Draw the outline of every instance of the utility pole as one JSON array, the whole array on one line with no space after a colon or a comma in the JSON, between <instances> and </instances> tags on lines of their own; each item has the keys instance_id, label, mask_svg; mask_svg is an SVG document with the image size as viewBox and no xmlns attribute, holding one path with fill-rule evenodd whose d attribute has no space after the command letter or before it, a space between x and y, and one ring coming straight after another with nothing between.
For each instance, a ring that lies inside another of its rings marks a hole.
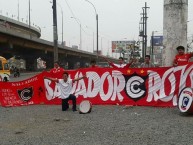
<instances>
[{"instance_id":1,"label":"utility pole","mask_svg":"<svg viewBox=\"0 0 193 145\"><path fill-rule=\"evenodd\" d=\"M98 54L99 56L98 49L98 14L96 14L96 21L97 29L96 27L97 35L97 43L96 41L97 45L97 62L98 60Z\"/></svg>"},{"instance_id":2,"label":"utility pole","mask_svg":"<svg viewBox=\"0 0 193 145\"><path fill-rule=\"evenodd\" d=\"M142 22L143 26L143 31L141 32L143 32L142 36L143 42L143 46L142 44L143 48L142 46L143 52L143 59L144 59L146 54L145 43L145 39L144 38L145 34L144 30L145 32L144 28L145 30L145 20L144 16L145 18L144 10L143 8L143 24Z\"/></svg>"},{"instance_id":3,"label":"utility pole","mask_svg":"<svg viewBox=\"0 0 193 145\"><path fill-rule=\"evenodd\" d=\"M140 32L139 36L142 37L142 58L144 59L146 54L147 46L147 17L148 19L147 14L147 9L150 7L147 7L147 3L145 1L145 7L142 7L143 12L142 15L142 22L139 23L142 24L142 30L140 30Z\"/></svg>"},{"instance_id":4,"label":"utility pole","mask_svg":"<svg viewBox=\"0 0 193 145\"><path fill-rule=\"evenodd\" d=\"M57 25L57 13L56 0L53 0L53 8L52 6L53 10L53 33L54 47L54 62L57 61L58 61L58 40Z\"/></svg>"},{"instance_id":5,"label":"utility pole","mask_svg":"<svg viewBox=\"0 0 193 145\"><path fill-rule=\"evenodd\" d=\"M62 41L61 39L62 43L62 47L64 47L63 32L63 10L62 6L58 3L56 2L58 6L59 6L61 10L62 20ZM50 3L53 3L51 0Z\"/></svg>"},{"instance_id":6,"label":"utility pole","mask_svg":"<svg viewBox=\"0 0 193 145\"><path fill-rule=\"evenodd\" d=\"M144 22L144 26L145 30L144 31L144 45L145 43L144 50L145 54L143 55L146 55L147 45L147 17L148 19L147 14L147 9L151 7L147 7L147 3L145 1L145 7L143 7L143 14L144 12L143 16Z\"/></svg>"},{"instance_id":7,"label":"utility pole","mask_svg":"<svg viewBox=\"0 0 193 145\"><path fill-rule=\"evenodd\" d=\"M151 42L152 48L150 52L151 52L152 63L154 63L154 57L153 59L154 55L153 56L154 51L153 48L154 50L154 31L152 31Z\"/></svg>"},{"instance_id":8,"label":"utility pole","mask_svg":"<svg viewBox=\"0 0 193 145\"><path fill-rule=\"evenodd\" d=\"M18 22L20 18L19 17L19 0L18 1Z\"/></svg>"},{"instance_id":9,"label":"utility pole","mask_svg":"<svg viewBox=\"0 0 193 145\"><path fill-rule=\"evenodd\" d=\"M32 38L31 35L31 14L30 10L31 12L31 7L30 0L29 1L29 24L30 36L30 40Z\"/></svg>"}]
</instances>

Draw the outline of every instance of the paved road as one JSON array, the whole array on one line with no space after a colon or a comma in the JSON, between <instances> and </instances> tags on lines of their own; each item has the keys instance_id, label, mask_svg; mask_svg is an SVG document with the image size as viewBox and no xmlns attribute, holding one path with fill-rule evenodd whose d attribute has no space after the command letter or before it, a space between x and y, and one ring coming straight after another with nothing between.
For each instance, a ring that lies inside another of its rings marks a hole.
<instances>
[{"instance_id":1,"label":"paved road","mask_svg":"<svg viewBox=\"0 0 193 145\"><path fill-rule=\"evenodd\" d=\"M136 106L132 107L118 106L112 106L99 105L93 106L90 114L79 114L78 112L74 112L70 109L62 113L60 105L31 105L33 106L10 107L8 108L0 107L0 145L77 145L193 145L193 116L182 116L177 108L142 107ZM12 78L12 81L17 81L29 78L37 74L38 73L29 73L27 74L21 74L21 78Z\"/></svg>"},{"instance_id":2,"label":"paved road","mask_svg":"<svg viewBox=\"0 0 193 145\"><path fill-rule=\"evenodd\" d=\"M94 106L90 114L79 114L78 112L74 112L70 109L62 113L60 105L34 105L30 106L26 106L5 108L0 107L0 144L3 145L193 145L193 124L193 117L187 117L181 116L176 108L141 107L132 107L126 108L123 106L107 106L101 105Z\"/></svg>"},{"instance_id":3,"label":"paved road","mask_svg":"<svg viewBox=\"0 0 193 145\"><path fill-rule=\"evenodd\" d=\"M10 82L15 82L24 80L32 77L42 72L29 72L27 73L22 73L21 72L20 77L14 77L12 73L10 77Z\"/></svg>"}]
</instances>

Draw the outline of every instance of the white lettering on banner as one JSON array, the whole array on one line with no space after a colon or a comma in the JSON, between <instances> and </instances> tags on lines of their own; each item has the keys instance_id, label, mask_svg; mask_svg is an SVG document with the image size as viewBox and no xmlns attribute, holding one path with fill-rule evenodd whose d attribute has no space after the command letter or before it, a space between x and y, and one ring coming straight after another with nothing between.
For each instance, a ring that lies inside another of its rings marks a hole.
<instances>
[{"instance_id":1,"label":"white lettering on banner","mask_svg":"<svg viewBox=\"0 0 193 145\"><path fill-rule=\"evenodd\" d=\"M193 88L193 69L190 73L191 86L189 87Z\"/></svg>"},{"instance_id":2,"label":"white lettering on banner","mask_svg":"<svg viewBox=\"0 0 193 145\"><path fill-rule=\"evenodd\" d=\"M55 97L59 97L60 98L61 97L61 93L60 86L57 82L56 85L53 96L52 97L53 100Z\"/></svg>"},{"instance_id":3,"label":"white lettering on banner","mask_svg":"<svg viewBox=\"0 0 193 145\"><path fill-rule=\"evenodd\" d=\"M148 70L149 76L149 80L148 85L149 83L148 90L149 88L148 94L147 101L150 102L154 99L154 101L157 101L159 99L165 102L166 102L170 101L173 97L176 85L176 79L173 73L173 68L168 69L165 73L164 72L162 79L158 73L150 70L149 72ZM168 97L167 93L166 95L165 88L165 84L167 78L169 80L170 84L168 82L168 85L171 85L171 89ZM159 91L159 95L158 93Z\"/></svg>"},{"instance_id":4,"label":"white lettering on banner","mask_svg":"<svg viewBox=\"0 0 193 145\"><path fill-rule=\"evenodd\" d=\"M113 102L116 98L117 95L118 99L119 100L122 102L124 97L121 95L121 93L124 89L125 85L125 79L123 75L122 76L122 72L118 71L112 71L112 77L114 78L114 82L113 86L114 90L113 95L111 99Z\"/></svg>"},{"instance_id":5,"label":"white lettering on banner","mask_svg":"<svg viewBox=\"0 0 193 145\"><path fill-rule=\"evenodd\" d=\"M79 80L78 83L77 88L75 93L76 97L78 95L83 95L85 99L86 97L87 99L86 87L83 79ZM75 78L79 78L83 77L82 73L81 73L78 75L78 71L76 75L76 76L79 76ZM81 90L81 91L80 92L80 90ZM76 92L77 92L77 93L76 94Z\"/></svg>"},{"instance_id":6,"label":"white lettering on banner","mask_svg":"<svg viewBox=\"0 0 193 145\"><path fill-rule=\"evenodd\" d=\"M159 100L158 99L164 102L169 102L171 99L173 102L173 106L177 105L177 97L181 90L182 89L186 86L186 82L189 76L191 78L189 78L191 82L191 87L193 87L193 65L191 65L186 71L186 66L181 66L169 68L163 75L161 79L160 75L156 72L152 71L147 71L150 73L148 83L149 86L148 87L149 91L148 92L147 102L150 102L154 100L155 101ZM170 81L167 84L168 87L170 84L171 89L169 91L171 92L166 92L169 94L166 94L165 90L166 88L166 80ZM175 77L175 73L180 73L180 77L178 78ZM174 91L178 88L179 88L179 91L177 92ZM177 85L176 82L178 79L179 83Z\"/></svg>"},{"instance_id":7,"label":"white lettering on banner","mask_svg":"<svg viewBox=\"0 0 193 145\"><path fill-rule=\"evenodd\" d=\"M149 73L149 81L148 83L149 87L148 85L149 90L148 93L147 102L151 102L153 99L153 97L156 102L159 98L158 90L160 89L161 85L161 80L160 76L157 72L151 71L149 71L150 75Z\"/></svg>"},{"instance_id":8,"label":"white lettering on banner","mask_svg":"<svg viewBox=\"0 0 193 145\"><path fill-rule=\"evenodd\" d=\"M124 98L121 93L125 90L128 95L131 99L136 100L141 99L141 95L143 94L147 96L146 101L149 102L161 100L161 101L166 102L172 101L173 105L177 105L177 97L179 93L178 89L185 88L187 81L191 83L191 87L193 87L193 64L187 68L183 66L167 68L166 67L163 75L158 72L151 70L147 70L148 77L147 81L142 77L137 75L126 77L128 78L128 80L123 76L122 72L116 70L112 71L112 75L107 71L100 75L97 72L91 71L86 72L87 79L80 80L73 84L73 92L77 97L81 95L85 98L93 98L99 95L102 101L107 101L109 100L114 101L117 99L122 102ZM51 87L51 81L47 80L44 80L45 85L46 89L46 96L48 100L52 100L54 96L60 96L60 90L57 85ZM83 76L82 72L77 72L74 78L82 77ZM142 85L146 86L144 85L148 83L147 89L142 89ZM84 83L87 82L87 85Z\"/></svg>"},{"instance_id":9,"label":"white lettering on banner","mask_svg":"<svg viewBox=\"0 0 193 145\"><path fill-rule=\"evenodd\" d=\"M100 85L101 83L100 88L100 95L102 100L105 101L109 100L112 95L113 91L113 84L112 86L113 82L112 77L111 77L109 72L106 72L102 75ZM104 85L104 82L107 77L108 85L104 87L109 87L108 88L108 91L105 95L104 91L104 88L103 89Z\"/></svg>"},{"instance_id":10,"label":"white lettering on banner","mask_svg":"<svg viewBox=\"0 0 193 145\"><path fill-rule=\"evenodd\" d=\"M113 101L116 99L116 95L120 101L123 101L123 97L121 94L121 93L124 89L125 84L125 80L124 77L121 72L117 71L113 71L112 73L112 77L109 73L109 72L104 73L101 77L95 72L87 72L88 82L88 89L86 89L85 80L80 80L76 83L74 83L73 88L73 92L79 92L76 94L81 95L85 96L84 97L84 98L91 97L96 97L96 95L100 92L101 99L104 101L107 101L112 96L111 100ZM55 95L59 97L60 94L60 90L58 84L57 86L56 84L54 89L50 86L51 82L50 80L44 79L45 86L46 90L46 98L49 100L53 99ZM104 90L103 85L104 87L104 82L106 79L106 77L109 84L108 92L105 94L104 95ZM77 72L75 76L76 79L76 77L80 77L84 76L81 74L83 73ZM81 88L84 91L80 92ZM114 79L114 84L113 82ZM92 88L93 86L93 90Z\"/></svg>"},{"instance_id":11,"label":"white lettering on banner","mask_svg":"<svg viewBox=\"0 0 193 145\"><path fill-rule=\"evenodd\" d=\"M160 90L160 95L159 99L165 102L166 102L170 101L173 97L176 85L176 79L173 73L173 68L169 69L164 73L164 74L162 78ZM171 87L171 89L168 95L166 94L165 89L166 87L165 88L165 84L167 77L170 83L166 86L168 86L170 85Z\"/></svg>"},{"instance_id":12,"label":"white lettering on banner","mask_svg":"<svg viewBox=\"0 0 193 145\"><path fill-rule=\"evenodd\" d=\"M71 94L76 93L75 90L76 92L77 82L77 81L73 83L73 85L72 89ZM78 73L76 73L75 78L79 77L78 76ZM70 80L71 78L71 76L69 75Z\"/></svg>"},{"instance_id":13,"label":"white lettering on banner","mask_svg":"<svg viewBox=\"0 0 193 145\"><path fill-rule=\"evenodd\" d=\"M179 89L177 93L179 94L175 94L173 100L173 105L176 106L177 106L177 103L178 99L177 101L178 96L181 91L186 85L186 82L189 74L190 78L191 84L193 83L193 81L192 81L190 72L192 72L193 66L192 64L185 72L185 70L187 66L188 65L183 65L185 66L179 66L174 68L174 73L178 72L179 70L180 72L181 73L179 79L180 77L179 82L179 86L177 86ZM177 77L176 79L178 79Z\"/></svg>"},{"instance_id":14,"label":"white lettering on banner","mask_svg":"<svg viewBox=\"0 0 193 145\"><path fill-rule=\"evenodd\" d=\"M59 86L59 85L56 84L54 90L50 87L51 81L52 80L44 79L44 82L46 90L46 97L49 101L50 100L56 97L56 96L59 97L60 97L61 93Z\"/></svg>"},{"instance_id":15,"label":"white lettering on banner","mask_svg":"<svg viewBox=\"0 0 193 145\"><path fill-rule=\"evenodd\" d=\"M34 78L29 79L22 82L14 82L10 84L14 87L17 86L23 86L27 84L32 83L36 81L38 81L38 77L34 77Z\"/></svg>"},{"instance_id":16,"label":"white lettering on banner","mask_svg":"<svg viewBox=\"0 0 193 145\"><path fill-rule=\"evenodd\" d=\"M46 90L46 98L49 100L51 100L54 94L54 92L52 88L50 87L51 81L47 79L44 79L44 82Z\"/></svg>"},{"instance_id":17,"label":"white lettering on banner","mask_svg":"<svg viewBox=\"0 0 193 145\"><path fill-rule=\"evenodd\" d=\"M97 96L98 93L100 89L100 76L95 72L87 72L86 75L88 79L87 95L89 98L95 98L93 97Z\"/></svg>"},{"instance_id":18,"label":"white lettering on banner","mask_svg":"<svg viewBox=\"0 0 193 145\"><path fill-rule=\"evenodd\" d=\"M4 98L3 101L4 104L8 104L5 106L13 106L15 104L22 104L23 102L23 101L19 99L18 101L17 97L12 89L0 89L0 96Z\"/></svg>"},{"instance_id":19,"label":"white lettering on banner","mask_svg":"<svg viewBox=\"0 0 193 145\"><path fill-rule=\"evenodd\" d=\"M184 79L188 77L186 77L184 78L185 71L186 67L186 66L187 65L183 66L174 67L174 73L178 72L179 71L181 73L179 81L179 86L182 90L185 86L185 83L186 79ZM180 89L179 91L181 91ZM177 77L177 79L178 79L178 78Z\"/></svg>"},{"instance_id":20,"label":"white lettering on banner","mask_svg":"<svg viewBox=\"0 0 193 145\"><path fill-rule=\"evenodd\" d=\"M173 105L176 106L177 106L177 100L178 102L177 98L180 92L181 92L181 88L182 90L185 86L186 79L184 79L184 73L187 65L183 66L180 66L176 67L175 66L173 72L175 73L179 71L180 73L180 78L179 76L180 79L176 78L176 81L178 79L179 83L178 87L176 83L176 88L179 88L178 92L174 92L178 94L174 94L173 99Z\"/></svg>"}]
</instances>

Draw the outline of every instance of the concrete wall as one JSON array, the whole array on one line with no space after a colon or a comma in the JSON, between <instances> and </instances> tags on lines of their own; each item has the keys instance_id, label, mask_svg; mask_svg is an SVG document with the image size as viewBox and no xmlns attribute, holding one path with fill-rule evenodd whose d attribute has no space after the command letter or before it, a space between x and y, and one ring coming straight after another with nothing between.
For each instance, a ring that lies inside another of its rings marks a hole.
<instances>
[{"instance_id":1,"label":"concrete wall","mask_svg":"<svg viewBox=\"0 0 193 145\"><path fill-rule=\"evenodd\" d=\"M186 49L187 43L187 27L188 9L188 0L164 0L164 15L163 34L164 38L163 43L164 47L163 52L163 66L171 66L174 58L177 53L176 48L177 46L181 45L185 47Z\"/></svg>"}]
</instances>

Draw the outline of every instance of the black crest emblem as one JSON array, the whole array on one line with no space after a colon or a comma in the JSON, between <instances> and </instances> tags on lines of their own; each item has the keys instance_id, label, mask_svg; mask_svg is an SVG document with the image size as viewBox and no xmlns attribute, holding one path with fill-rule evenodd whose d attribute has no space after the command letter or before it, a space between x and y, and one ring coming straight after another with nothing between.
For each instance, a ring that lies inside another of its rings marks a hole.
<instances>
[{"instance_id":1,"label":"black crest emblem","mask_svg":"<svg viewBox=\"0 0 193 145\"><path fill-rule=\"evenodd\" d=\"M135 73L133 74L128 76L124 75L126 82L125 91L129 98L130 98L135 101L137 101L146 96L146 88L145 83L148 77L149 76L141 76Z\"/></svg>"},{"instance_id":2,"label":"black crest emblem","mask_svg":"<svg viewBox=\"0 0 193 145\"><path fill-rule=\"evenodd\" d=\"M33 88L31 87L27 88L25 88L21 90L18 90L18 94L21 99L26 102L30 100L32 98L33 94Z\"/></svg>"}]
</instances>

